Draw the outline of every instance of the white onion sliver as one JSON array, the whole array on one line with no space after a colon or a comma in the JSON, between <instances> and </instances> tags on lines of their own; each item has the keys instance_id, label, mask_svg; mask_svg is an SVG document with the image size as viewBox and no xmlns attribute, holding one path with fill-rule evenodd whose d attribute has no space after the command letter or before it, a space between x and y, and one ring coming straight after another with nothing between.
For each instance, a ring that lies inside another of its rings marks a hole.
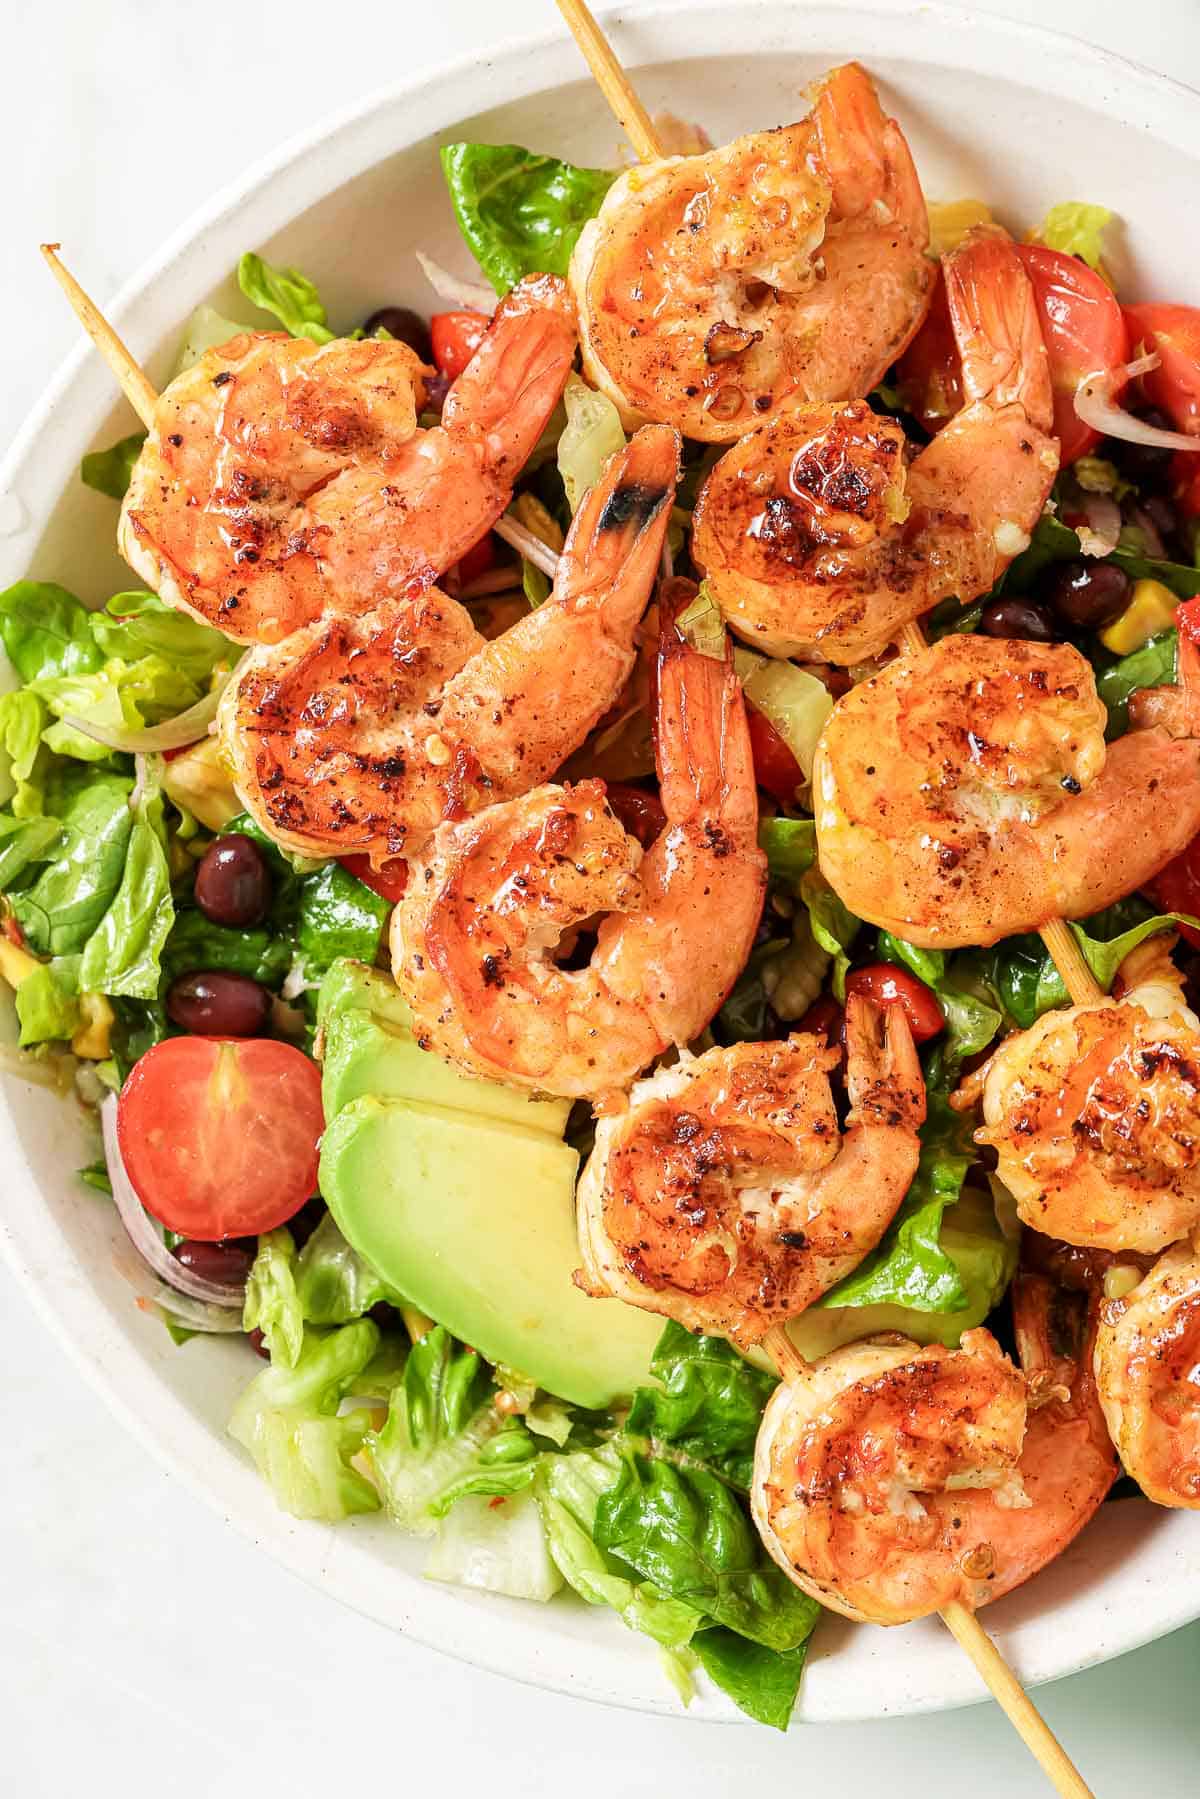
<instances>
[{"instance_id":1,"label":"white onion sliver","mask_svg":"<svg viewBox=\"0 0 1200 1799\"><path fill-rule=\"evenodd\" d=\"M1074 405L1077 416L1086 424L1103 435L1147 446L1186 451L1200 451L1200 438L1157 428L1134 416L1122 407L1114 396L1116 388L1158 367L1161 360L1155 353L1135 359L1126 365L1095 371L1083 377L1076 390Z\"/></svg>"},{"instance_id":2,"label":"white onion sliver","mask_svg":"<svg viewBox=\"0 0 1200 1799\"><path fill-rule=\"evenodd\" d=\"M492 316L497 306L496 296L490 287L478 282L455 276L419 249L415 254L424 274L438 296L457 305Z\"/></svg>"},{"instance_id":3,"label":"white onion sliver","mask_svg":"<svg viewBox=\"0 0 1200 1799\"><path fill-rule=\"evenodd\" d=\"M243 1289L234 1285L212 1282L187 1269L169 1252L135 1192L124 1165L117 1136L117 1096L110 1093L99 1106L106 1164L113 1191L113 1199L132 1244L152 1270L173 1289L210 1305L238 1309L238 1329L244 1298Z\"/></svg>"},{"instance_id":4,"label":"white onion sliver","mask_svg":"<svg viewBox=\"0 0 1200 1799\"><path fill-rule=\"evenodd\" d=\"M506 513L494 524L493 531L553 581L557 571L560 557L533 533Z\"/></svg>"},{"instance_id":5,"label":"white onion sliver","mask_svg":"<svg viewBox=\"0 0 1200 1799\"><path fill-rule=\"evenodd\" d=\"M132 1283L139 1288L146 1287L149 1291L139 1291L139 1303L156 1305L165 1313L171 1322L192 1331L214 1334L223 1333L242 1333L242 1310L199 1302L168 1288L161 1283L151 1280Z\"/></svg>"},{"instance_id":6,"label":"white onion sliver","mask_svg":"<svg viewBox=\"0 0 1200 1799\"><path fill-rule=\"evenodd\" d=\"M1111 495L1088 495L1086 499L1085 512L1092 539L1091 543L1086 543L1081 532L1081 545L1086 555L1108 556L1117 547L1122 524L1120 508Z\"/></svg>"},{"instance_id":7,"label":"white onion sliver","mask_svg":"<svg viewBox=\"0 0 1200 1799\"><path fill-rule=\"evenodd\" d=\"M131 754L160 752L184 747L205 738L216 717L223 681L192 707L159 725L123 731L110 730L73 715L64 715L62 722L87 737L114 751Z\"/></svg>"}]
</instances>

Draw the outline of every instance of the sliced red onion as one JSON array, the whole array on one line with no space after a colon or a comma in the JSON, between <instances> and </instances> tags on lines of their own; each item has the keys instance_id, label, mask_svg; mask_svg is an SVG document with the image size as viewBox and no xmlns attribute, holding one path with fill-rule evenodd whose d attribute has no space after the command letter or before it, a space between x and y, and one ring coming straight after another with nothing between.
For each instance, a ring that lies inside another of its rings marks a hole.
<instances>
[{"instance_id":1,"label":"sliced red onion","mask_svg":"<svg viewBox=\"0 0 1200 1799\"><path fill-rule=\"evenodd\" d=\"M497 301L493 290L482 283L455 276L424 253L418 250L416 256L424 274L437 295L455 305L492 316L496 310Z\"/></svg>"},{"instance_id":2,"label":"sliced red onion","mask_svg":"<svg viewBox=\"0 0 1200 1799\"><path fill-rule=\"evenodd\" d=\"M553 581L557 571L560 557L534 534L508 514L504 514L493 526L493 531Z\"/></svg>"},{"instance_id":3,"label":"sliced red onion","mask_svg":"<svg viewBox=\"0 0 1200 1799\"><path fill-rule=\"evenodd\" d=\"M1200 451L1200 438L1154 427L1125 410L1115 397L1117 390L1132 380L1159 367L1161 358L1152 352L1125 365L1096 371L1083 377L1077 388L1074 401L1075 411L1081 420L1103 435L1147 446L1186 451Z\"/></svg>"},{"instance_id":4,"label":"sliced red onion","mask_svg":"<svg viewBox=\"0 0 1200 1799\"><path fill-rule=\"evenodd\" d=\"M206 1304L189 1298L171 1290L161 1283L143 1278L134 1285L150 1289L138 1294L138 1304L144 1309L151 1305L158 1307L174 1323L192 1331L213 1334L241 1333L243 1329L241 1308L233 1309L226 1305Z\"/></svg>"},{"instance_id":5,"label":"sliced red onion","mask_svg":"<svg viewBox=\"0 0 1200 1799\"><path fill-rule=\"evenodd\" d=\"M1088 526L1078 532L1084 555L1107 556L1117 547L1122 524L1120 508L1111 495L1087 494L1084 509Z\"/></svg>"},{"instance_id":6,"label":"sliced red onion","mask_svg":"<svg viewBox=\"0 0 1200 1799\"><path fill-rule=\"evenodd\" d=\"M132 1186L121 1155L117 1132L117 1096L110 1093L99 1106L106 1164L113 1192L113 1199L132 1244L152 1270L177 1292L212 1306L238 1309L238 1329L244 1300L244 1287L231 1284L212 1282L187 1269L170 1253Z\"/></svg>"},{"instance_id":7,"label":"sliced red onion","mask_svg":"<svg viewBox=\"0 0 1200 1799\"><path fill-rule=\"evenodd\" d=\"M204 738L215 720L223 683L219 683L195 705L158 725L140 729L110 730L73 715L64 715L63 722L76 731L114 751L131 754L153 753L182 748Z\"/></svg>"}]
</instances>

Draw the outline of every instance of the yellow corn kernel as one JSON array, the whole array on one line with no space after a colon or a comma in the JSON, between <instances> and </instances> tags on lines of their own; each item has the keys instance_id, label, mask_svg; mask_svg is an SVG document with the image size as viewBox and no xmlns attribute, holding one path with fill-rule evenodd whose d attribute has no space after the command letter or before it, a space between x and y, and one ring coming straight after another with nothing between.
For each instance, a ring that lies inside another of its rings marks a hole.
<instances>
[{"instance_id":1,"label":"yellow corn kernel","mask_svg":"<svg viewBox=\"0 0 1200 1799\"><path fill-rule=\"evenodd\" d=\"M111 1052L111 1032L115 1019L115 1013L108 999L101 993L85 992L80 995L81 1024L71 1039L72 1052L80 1058L106 1060Z\"/></svg>"},{"instance_id":2,"label":"yellow corn kernel","mask_svg":"<svg viewBox=\"0 0 1200 1799\"><path fill-rule=\"evenodd\" d=\"M987 204L977 199L966 198L944 203L932 203L928 205L930 240L929 251L932 256L939 257L958 247L969 230L974 226L993 222L993 216Z\"/></svg>"},{"instance_id":3,"label":"yellow corn kernel","mask_svg":"<svg viewBox=\"0 0 1200 1799\"><path fill-rule=\"evenodd\" d=\"M562 552L565 540L563 532L542 502L534 494L524 493L516 499L513 509L517 520L521 524L551 550L557 554Z\"/></svg>"},{"instance_id":4,"label":"yellow corn kernel","mask_svg":"<svg viewBox=\"0 0 1200 1799\"><path fill-rule=\"evenodd\" d=\"M243 810L221 755L218 739L211 737L166 764L163 776L163 788L169 798L197 818L210 830L219 831Z\"/></svg>"},{"instance_id":5,"label":"yellow corn kernel","mask_svg":"<svg viewBox=\"0 0 1200 1799\"><path fill-rule=\"evenodd\" d=\"M31 953L11 942L7 937L0 935L0 975L14 990L41 965Z\"/></svg>"},{"instance_id":6,"label":"yellow corn kernel","mask_svg":"<svg viewBox=\"0 0 1200 1799\"><path fill-rule=\"evenodd\" d=\"M1178 598L1162 583L1148 577L1135 582L1129 601L1124 611L1100 633L1100 642L1114 654L1124 656L1140 648L1154 636L1173 624Z\"/></svg>"}]
</instances>

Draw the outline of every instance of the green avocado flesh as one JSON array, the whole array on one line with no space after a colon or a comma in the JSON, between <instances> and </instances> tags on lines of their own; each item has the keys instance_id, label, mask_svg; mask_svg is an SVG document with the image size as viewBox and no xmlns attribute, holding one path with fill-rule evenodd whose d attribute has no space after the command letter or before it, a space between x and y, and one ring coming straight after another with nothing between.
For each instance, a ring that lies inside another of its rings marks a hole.
<instances>
[{"instance_id":1,"label":"green avocado flesh","mask_svg":"<svg viewBox=\"0 0 1200 1799\"><path fill-rule=\"evenodd\" d=\"M577 1153L541 1130L427 1103L363 1096L350 1103L326 1129L321 1155L321 1189L345 1237L398 1291L489 1359L519 1369L550 1392L586 1407L603 1408L645 1382L662 1321L613 1299L589 1299L572 1284L572 1273L580 1261L573 1214Z\"/></svg>"},{"instance_id":2,"label":"green avocado flesh","mask_svg":"<svg viewBox=\"0 0 1200 1799\"><path fill-rule=\"evenodd\" d=\"M589 1407L604 1408L646 1382L662 1320L614 1299L588 1299L571 1281L580 1259L573 1214L578 1155L561 1141L570 1105L465 1076L416 1044L404 1000L386 975L344 960L329 970L318 1000L318 1025L323 1039L323 1099L327 1125L321 1148L320 1189L344 1236L395 1290L490 1359L512 1367L558 1396Z\"/></svg>"}]
</instances>

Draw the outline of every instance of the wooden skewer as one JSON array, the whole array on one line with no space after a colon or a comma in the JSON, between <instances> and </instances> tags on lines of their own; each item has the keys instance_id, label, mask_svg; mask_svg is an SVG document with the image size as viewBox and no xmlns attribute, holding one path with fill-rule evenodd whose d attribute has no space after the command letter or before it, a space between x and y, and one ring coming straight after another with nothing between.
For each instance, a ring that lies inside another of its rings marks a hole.
<instances>
[{"instance_id":1,"label":"wooden skewer","mask_svg":"<svg viewBox=\"0 0 1200 1799\"><path fill-rule=\"evenodd\" d=\"M1093 1004L1105 997L1104 993L1084 958L1076 938L1062 919L1055 919L1040 928L1040 935L1067 989L1073 1004Z\"/></svg>"},{"instance_id":2,"label":"wooden skewer","mask_svg":"<svg viewBox=\"0 0 1200 1799\"><path fill-rule=\"evenodd\" d=\"M585 58L598 86L641 161L646 162L663 158L664 150L651 120L604 35L584 0L556 0L560 11Z\"/></svg>"},{"instance_id":3,"label":"wooden skewer","mask_svg":"<svg viewBox=\"0 0 1200 1799\"><path fill-rule=\"evenodd\" d=\"M109 365L123 391L148 430L153 428L158 397L153 387L119 336L58 258L59 243L41 245L42 254L84 328Z\"/></svg>"},{"instance_id":4,"label":"wooden skewer","mask_svg":"<svg viewBox=\"0 0 1200 1799\"><path fill-rule=\"evenodd\" d=\"M942 1609L939 1616L978 1670L992 1694L1062 1799L1095 1799L1093 1794L978 1620L977 1615L959 1601L953 1601ZM773 1326L762 1340L762 1346L771 1356L781 1377L785 1381L804 1371L807 1364L794 1345L783 1323Z\"/></svg>"}]
</instances>

